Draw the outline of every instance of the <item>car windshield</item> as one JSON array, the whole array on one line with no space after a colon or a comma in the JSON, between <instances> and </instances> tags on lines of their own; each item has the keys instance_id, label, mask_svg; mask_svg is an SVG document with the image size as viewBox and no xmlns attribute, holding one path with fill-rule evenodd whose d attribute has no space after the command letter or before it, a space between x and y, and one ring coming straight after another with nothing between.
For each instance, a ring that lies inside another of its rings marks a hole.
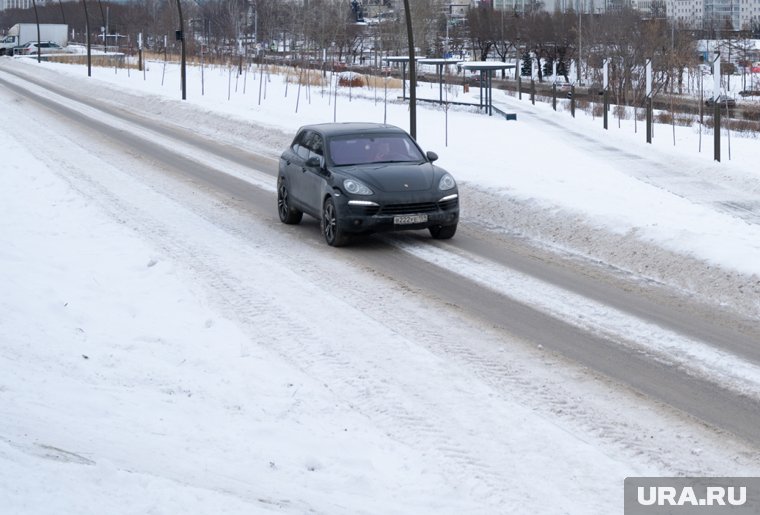
<instances>
[{"instance_id":1,"label":"car windshield","mask_svg":"<svg viewBox=\"0 0 760 515\"><path fill-rule=\"evenodd\" d=\"M379 163L406 162L419 162L424 160L422 153L410 138L404 134L389 134L385 135L338 136L328 141L328 149L329 157L336 166L342 166Z\"/></svg>"}]
</instances>

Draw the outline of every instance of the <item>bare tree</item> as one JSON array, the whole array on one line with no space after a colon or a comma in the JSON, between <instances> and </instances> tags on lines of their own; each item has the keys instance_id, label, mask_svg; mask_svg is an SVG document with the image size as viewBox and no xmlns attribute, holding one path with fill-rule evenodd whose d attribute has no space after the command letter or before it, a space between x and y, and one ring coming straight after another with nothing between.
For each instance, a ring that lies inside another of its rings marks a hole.
<instances>
[{"instance_id":1,"label":"bare tree","mask_svg":"<svg viewBox=\"0 0 760 515\"><path fill-rule=\"evenodd\" d=\"M467 15L467 21L469 26L472 46L480 53L477 57L482 61L486 60L494 44L497 34L497 27L495 21L494 10L490 4L481 3L476 7L470 9Z\"/></svg>"},{"instance_id":2,"label":"bare tree","mask_svg":"<svg viewBox=\"0 0 760 515\"><path fill-rule=\"evenodd\" d=\"M507 11L501 10L499 14L498 26L496 28L496 36L493 43L493 48L501 62L506 62L508 57L514 55L517 51L520 38L520 31L521 25L519 22L520 19L515 11ZM502 70L502 78L505 74L505 70Z\"/></svg>"}]
</instances>

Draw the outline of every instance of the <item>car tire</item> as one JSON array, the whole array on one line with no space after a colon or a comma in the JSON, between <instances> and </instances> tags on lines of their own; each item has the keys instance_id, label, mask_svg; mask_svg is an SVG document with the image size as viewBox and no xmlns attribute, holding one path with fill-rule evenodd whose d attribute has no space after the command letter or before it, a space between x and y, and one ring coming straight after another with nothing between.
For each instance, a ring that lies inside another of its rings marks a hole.
<instances>
[{"instance_id":1,"label":"car tire","mask_svg":"<svg viewBox=\"0 0 760 515\"><path fill-rule=\"evenodd\" d=\"M457 229L457 223L452 225L442 226L434 226L429 228L429 231L433 239L448 239L452 238L455 234Z\"/></svg>"},{"instance_id":2,"label":"car tire","mask_svg":"<svg viewBox=\"0 0 760 515\"><path fill-rule=\"evenodd\" d=\"M323 205L321 221L321 228L323 236L327 244L334 247L339 247L347 244L349 238L340 227L337 210L332 198L327 198Z\"/></svg>"},{"instance_id":3,"label":"car tire","mask_svg":"<svg viewBox=\"0 0 760 515\"><path fill-rule=\"evenodd\" d=\"M301 211L294 208L290 205L289 198L289 193L285 182L281 178L278 182L277 197L278 214L281 221L286 224L297 224L301 222L303 215Z\"/></svg>"}]
</instances>

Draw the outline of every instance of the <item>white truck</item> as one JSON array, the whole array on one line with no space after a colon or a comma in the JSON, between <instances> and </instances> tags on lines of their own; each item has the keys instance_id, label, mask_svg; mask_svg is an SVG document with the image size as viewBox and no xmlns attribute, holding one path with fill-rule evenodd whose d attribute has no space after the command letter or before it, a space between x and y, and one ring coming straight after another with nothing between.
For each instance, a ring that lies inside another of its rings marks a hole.
<instances>
[{"instance_id":1,"label":"white truck","mask_svg":"<svg viewBox=\"0 0 760 515\"><path fill-rule=\"evenodd\" d=\"M12 26L9 30L7 35L0 40L0 55L12 55L12 50L14 47L38 40L37 28L37 24L33 23L20 23ZM42 42L52 41L64 47L68 45L68 24L39 24L40 31L39 40Z\"/></svg>"}]
</instances>

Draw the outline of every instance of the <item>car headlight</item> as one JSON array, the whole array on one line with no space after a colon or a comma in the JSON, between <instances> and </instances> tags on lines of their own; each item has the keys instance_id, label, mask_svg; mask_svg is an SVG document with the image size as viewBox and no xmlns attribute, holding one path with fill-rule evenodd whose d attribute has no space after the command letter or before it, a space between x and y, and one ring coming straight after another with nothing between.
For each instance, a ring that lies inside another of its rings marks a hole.
<instances>
[{"instance_id":1,"label":"car headlight","mask_svg":"<svg viewBox=\"0 0 760 515\"><path fill-rule=\"evenodd\" d=\"M446 173L441 178L438 186L440 190L445 191L452 189L456 187L456 183L454 179L450 174Z\"/></svg>"},{"instance_id":2,"label":"car headlight","mask_svg":"<svg viewBox=\"0 0 760 515\"><path fill-rule=\"evenodd\" d=\"M359 195L372 195L374 192L367 186L361 182L357 180L353 179L345 179L343 182L343 186L348 193Z\"/></svg>"}]
</instances>

